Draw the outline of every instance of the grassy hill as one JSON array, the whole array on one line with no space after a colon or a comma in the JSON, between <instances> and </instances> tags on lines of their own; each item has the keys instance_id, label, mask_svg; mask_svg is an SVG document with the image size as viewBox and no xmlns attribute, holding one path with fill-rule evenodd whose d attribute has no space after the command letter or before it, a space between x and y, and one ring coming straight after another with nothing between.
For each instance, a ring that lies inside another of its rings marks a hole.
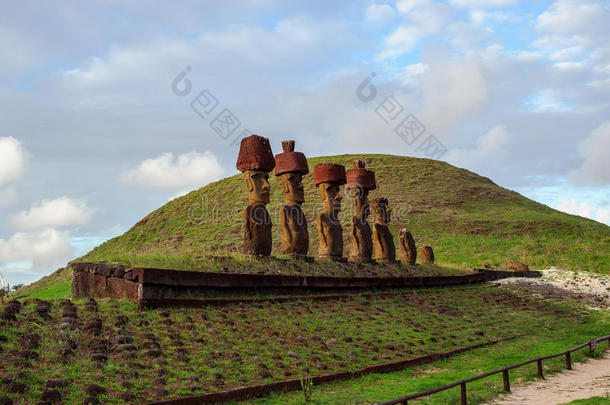
<instances>
[{"instance_id":1,"label":"grassy hill","mask_svg":"<svg viewBox=\"0 0 610 405\"><path fill-rule=\"evenodd\" d=\"M440 161L399 156L377 155L347 155L309 158L310 169L322 162L342 163L349 169L354 159L364 158L368 167L376 172L378 187L370 196L387 196L394 211L391 227L396 239L400 228L410 228L418 245L425 243L434 246L437 261L443 265L465 268L487 264L501 268L509 258L525 262L534 268L550 266L608 272L610 268L610 227L588 219L559 212L497 185L487 178ZM120 261L136 265L159 266L189 269L208 266L210 255L232 255L238 258L242 236L242 213L248 199L242 176L238 174L218 181L168 203L144 218L123 235L108 241L81 259L91 261ZM303 208L308 218L311 243L310 254L315 254L318 245L315 220L322 206L311 173L304 178L306 201ZM274 224L274 255L280 256L281 230L279 224L279 212L284 200L279 179L271 175L272 198L268 208ZM346 197L343 204L342 218L347 242L348 219L351 212L351 202Z\"/></svg>"}]
</instances>

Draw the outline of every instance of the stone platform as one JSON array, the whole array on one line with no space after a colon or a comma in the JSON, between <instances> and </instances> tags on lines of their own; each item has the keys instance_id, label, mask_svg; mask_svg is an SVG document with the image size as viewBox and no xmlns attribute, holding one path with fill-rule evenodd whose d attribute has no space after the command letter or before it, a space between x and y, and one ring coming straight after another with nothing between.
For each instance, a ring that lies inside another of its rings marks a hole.
<instances>
[{"instance_id":1,"label":"stone platform","mask_svg":"<svg viewBox=\"0 0 610 405\"><path fill-rule=\"evenodd\" d=\"M226 294L304 294L318 292L324 293L403 288L438 287L479 283L511 277L539 277L540 273L535 271L523 272L477 269L473 273L455 276L401 277L343 277L245 274L234 274L149 268L127 268L122 265L99 263L72 263L74 278L72 288L72 298L113 298L136 302L140 302L153 300L158 303L167 300L175 304L176 300L184 299L185 303Z\"/></svg>"}]
</instances>

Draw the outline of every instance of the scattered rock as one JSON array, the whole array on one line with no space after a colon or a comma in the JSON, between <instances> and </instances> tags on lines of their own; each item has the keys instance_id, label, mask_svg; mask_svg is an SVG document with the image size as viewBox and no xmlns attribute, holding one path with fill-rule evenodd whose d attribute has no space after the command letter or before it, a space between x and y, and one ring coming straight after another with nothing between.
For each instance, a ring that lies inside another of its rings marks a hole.
<instances>
[{"instance_id":1,"label":"scattered rock","mask_svg":"<svg viewBox=\"0 0 610 405\"><path fill-rule=\"evenodd\" d=\"M6 396L0 396L0 405L13 405L13 403L12 399Z\"/></svg>"},{"instance_id":2,"label":"scattered rock","mask_svg":"<svg viewBox=\"0 0 610 405\"><path fill-rule=\"evenodd\" d=\"M129 391L124 391L126 392L121 392L117 394L117 398L125 402L131 402L135 400L135 394Z\"/></svg>"},{"instance_id":3,"label":"scattered rock","mask_svg":"<svg viewBox=\"0 0 610 405\"><path fill-rule=\"evenodd\" d=\"M98 398L91 396L92 397L87 397L83 399L83 405L100 405L101 403L101 402Z\"/></svg>"},{"instance_id":4,"label":"scattered rock","mask_svg":"<svg viewBox=\"0 0 610 405\"><path fill-rule=\"evenodd\" d=\"M48 379L46 382L46 388L64 388L66 385L66 381L60 378L56 378L54 379Z\"/></svg>"},{"instance_id":5,"label":"scattered rock","mask_svg":"<svg viewBox=\"0 0 610 405\"><path fill-rule=\"evenodd\" d=\"M296 353L292 351L288 351L286 355L289 357L297 359L300 359L300 356Z\"/></svg>"},{"instance_id":6,"label":"scattered rock","mask_svg":"<svg viewBox=\"0 0 610 405\"><path fill-rule=\"evenodd\" d=\"M91 396L95 396L107 393L106 389L95 384L90 383L83 386L83 391L87 394Z\"/></svg>"},{"instance_id":7,"label":"scattered rock","mask_svg":"<svg viewBox=\"0 0 610 405\"><path fill-rule=\"evenodd\" d=\"M525 264L514 260L509 260L506 265L507 269L515 271L524 272L525 272L529 271L529 267Z\"/></svg>"},{"instance_id":8,"label":"scattered rock","mask_svg":"<svg viewBox=\"0 0 610 405\"><path fill-rule=\"evenodd\" d=\"M96 353L91 355L92 359L92 360L98 362L104 362L108 360L108 356L102 353Z\"/></svg>"},{"instance_id":9,"label":"scattered rock","mask_svg":"<svg viewBox=\"0 0 610 405\"><path fill-rule=\"evenodd\" d=\"M50 389L46 390L42 393L41 398L43 401L47 401L51 403L56 403L61 401L62 400L62 396L60 392L58 390L54 389Z\"/></svg>"},{"instance_id":10,"label":"scattered rock","mask_svg":"<svg viewBox=\"0 0 610 405\"><path fill-rule=\"evenodd\" d=\"M26 391L28 387L24 384L19 382L11 382L8 387L8 391L9 393L22 394Z\"/></svg>"}]
</instances>

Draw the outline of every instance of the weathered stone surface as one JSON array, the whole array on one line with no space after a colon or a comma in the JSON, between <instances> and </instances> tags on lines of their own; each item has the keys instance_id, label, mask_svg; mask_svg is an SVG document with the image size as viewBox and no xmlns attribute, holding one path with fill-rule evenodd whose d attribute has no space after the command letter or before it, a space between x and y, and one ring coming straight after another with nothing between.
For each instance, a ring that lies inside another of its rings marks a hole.
<instances>
[{"instance_id":1,"label":"weathered stone surface","mask_svg":"<svg viewBox=\"0 0 610 405\"><path fill-rule=\"evenodd\" d=\"M393 238L388 226L391 216L391 210L388 206L388 200L382 196L371 200L371 205L375 219L375 223L373 227L373 244L375 256L374 257L377 262L382 263L392 263L396 262L396 251Z\"/></svg>"},{"instance_id":2,"label":"weathered stone surface","mask_svg":"<svg viewBox=\"0 0 610 405\"><path fill-rule=\"evenodd\" d=\"M90 297L93 295L94 274L86 272L78 271L74 271L74 278L72 284L72 298L75 299Z\"/></svg>"},{"instance_id":3,"label":"weathered stone surface","mask_svg":"<svg viewBox=\"0 0 610 405\"><path fill-rule=\"evenodd\" d=\"M42 393L41 398L43 401L47 401L52 403L56 403L61 401L62 400L62 396L60 392L58 390L54 389L50 389L46 390Z\"/></svg>"},{"instance_id":4,"label":"weathered stone surface","mask_svg":"<svg viewBox=\"0 0 610 405\"><path fill-rule=\"evenodd\" d=\"M421 264L433 264L434 262L434 255L433 250L431 246L425 245L427 246L421 246L419 250L419 260Z\"/></svg>"},{"instance_id":5,"label":"weathered stone surface","mask_svg":"<svg viewBox=\"0 0 610 405\"><path fill-rule=\"evenodd\" d=\"M109 277L107 281L107 296L113 298L122 299L134 302L138 300L138 283L122 278Z\"/></svg>"},{"instance_id":6,"label":"weathered stone surface","mask_svg":"<svg viewBox=\"0 0 610 405\"><path fill-rule=\"evenodd\" d=\"M257 203L248 206L244 212L244 238L243 249L245 254L257 256L270 256L272 247L272 227L271 218L263 203Z\"/></svg>"},{"instance_id":7,"label":"weathered stone surface","mask_svg":"<svg viewBox=\"0 0 610 405\"><path fill-rule=\"evenodd\" d=\"M20 394L24 393L27 389L28 387L24 384L19 382L13 381L15 382L11 382L8 386L8 392L11 393Z\"/></svg>"},{"instance_id":8,"label":"weathered stone surface","mask_svg":"<svg viewBox=\"0 0 610 405\"><path fill-rule=\"evenodd\" d=\"M107 277L98 274L94 274L94 280L92 293L91 297L97 297L102 298L107 297Z\"/></svg>"},{"instance_id":9,"label":"weathered stone surface","mask_svg":"<svg viewBox=\"0 0 610 405\"><path fill-rule=\"evenodd\" d=\"M252 135L241 140L240 149L236 165L237 169L242 172L249 171L257 171L270 172L275 166L275 161L269 141L269 139L258 135Z\"/></svg>"},{"instance_id":10,"label":"weathered stone surface","mask_svg":"<svg viewBox=\"0 0 610 405\"><path fill-rule=\"evenodd\" d=\"M529 267L525 264L514 260L509 260L507 263L507 269L516 271L523 272L529 271Z\"/></svg>"},{"instance_id":11,"label":"weathered stone surface","mask_svg":"<svg viewBox=\"0 0 610 405\"><path fill-rule=\"evenodd\" d=\"M343 230L338 215L341 209L341 205L342 197L340 191L340 185L345 184L345 168L340 165L329 163L325 163L314 166L314 183L318 187L322 201L323 210L317 220L317 227L319 238L318 258L324 259L341 260L343 255Z\"/></svg>"},{"instance_id":12,"label":"weathered stone surface","mask_svg":"<svg viewBox=\"0 0 610 405\"><path fill-rule=\"evenodd\" d=\"M60 378L55 378L53 379L48 379L46 382L46 387L49 388L62 388L66 386L66 381Z\"/></svg>"},{"instance_id":13,"label":"weathered stone surface","mask_svg":"<svg viewBox=\"0 0 610 405\"><path fill-rule=\"evenodd\" d=\"M309 169L306 157L303 153L294 151L295 147L295 140L286 140L282 142L283 152L275 156L276 165L275 168L275 175L279 176L285 173L298 173L305 175L309 173Z\"/></svg>"},{"instance_id":14,"label":"weathered stone surface","mask_svg":"<svg viewBox=\"0 0 610 405\"><path fill-rule=\"evenodd\" d=\"M300 204L291 204L283 206L281 220L281 226L283 231L282 238L282 252L294 258L303 258L307 256L309 245L309 238L306 218ZM291 174L286 174L282 176L287 176Z\"/></svg>"},{"instance_id":15,"label":"weathered stone surface","mask_svg":"<svg viewBox=\"0 0 610 405\"><path fill-rule=\"evenodd\" d=\"M400 253L399 258L403 263L413 265L416 263L417 253L415 241L410 231L406 229L401 229L399 235L399 247Z\"/></svg>"},{"instance_id":16,"label":"weathered stone surface","mask_svg":"<svg viewBox=\"0 0 610 405\"><path fill-rule=\"evenodd\" d=\"M354 209L354 215L351 219L351 232L350 236L351 244L349 254L349 259L354 262L365 263L372 261L373 248L372 231L367 219L370 214L370 204L368 198L369 191L376 188L374 172L365 168L365 162L357 159L354 163L354 168L346 171L346 177L347 181L345 186L348 191L353 203Z\"/></svg>"},{"instance_id":17,"label":"weathered stone surface","mask_svg":"<svg viewBox=\"0 0 610 405\"><path fill-rule=\"evenodd\" d=\"M106 389L102 387L95 384L87 384L83 386L83 391L87 394L93 396L95 396L107 393Z\"/></svg>"}]
</instances>

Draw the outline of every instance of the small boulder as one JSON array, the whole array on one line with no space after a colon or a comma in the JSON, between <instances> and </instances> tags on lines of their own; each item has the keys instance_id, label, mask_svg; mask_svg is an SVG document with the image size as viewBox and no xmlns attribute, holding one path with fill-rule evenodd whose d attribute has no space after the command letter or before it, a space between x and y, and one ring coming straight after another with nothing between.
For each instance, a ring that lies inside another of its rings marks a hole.
<instances>
[{"instance_id":1,"label":"small boulder","mask_svg":"<svg viewBox=\"0 0 610 405\"><path fill-rule=\"evenodd\" d=\"M434 262L434 253L432 247L428 245L420 247L418 257L419 255L419 260L420 264L433 264Z\"/></svg>"},{"instance_id":2,"label":"small boulder","mask_svg":"<svg viewBox=\"0 0 610 405\"><path fill-rule=\"evenodd\" d=\"M18 382L14 382L10 383L8 387L8 391L9 393L22 394L27 390L27 386L25 384Z\"/></svg>"},{"instance_id":3,"label":"small boulder","mask_svg":"<svg viewBox=\"0 0 610 405\"><path fill-rule=\"evenodd\" d=\"M507 269L519 272L525 272L529 271L529 267L525 264L514 260L509 260L506 265Z\"/></svg>"},{"instance_id":4,"label":"small boulder","mask_svg":"<svg viewBox=\"0 0 610 405\"><path fill-rule=\"evenodd\" d=\"M54 389L48 389L50 390L46 390L42 393L41 398L44 402L45 401L52 403L56 403L61 401L62 400L62 396L60 392L58 390Z\"/></svg>"},{"instance_id":5,"label":"small boulder","mask_svg":"<svg viewBox=\"0 0 610 405\"><path fill-rule=\"evenodd\" d=\"M297 359L301 358L300 357L298 354L292 351L288 351L286 355L289 357Z\"/></svg>"},{"instance_id":6,"label":"small boulder","mask_svg":"<svg viewBox=\"0 0 610 405\"><path fill-rule=\"evenodd\" d=\"M107 393L106 389L95 384L90 383L83 386L83 391L87 394L91 396L95 396Z\"/></svg>"},{"instance_id":7,"label":"small boulder","mask_svg":"<svg viewBox=\"0 0 610 405\"><path fill-rule=\"evenodd\" d=\"M66 385L66 381L60 378L55 378L53 379L48 379L46 382L46 387L49 388L64 388Z\"/></svg>"}]
</instances>

